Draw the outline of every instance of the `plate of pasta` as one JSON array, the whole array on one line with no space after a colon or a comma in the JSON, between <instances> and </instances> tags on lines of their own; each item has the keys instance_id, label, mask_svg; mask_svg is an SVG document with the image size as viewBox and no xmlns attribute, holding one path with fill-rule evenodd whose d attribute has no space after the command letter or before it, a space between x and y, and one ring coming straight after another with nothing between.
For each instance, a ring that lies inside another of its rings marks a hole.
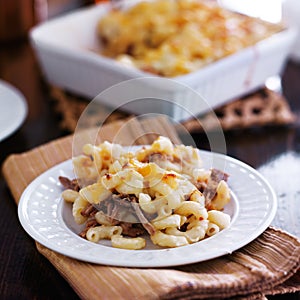
<instances>
[{"instance_id":1,"label":"plate of pasta","mask_svg":"<svg viewBox=\"0 0 300 300\"><path fill-rule=\"evenodd\" d=\"M159 137L151 145L127 147L106 142L97 145L85 144L81 154L55 166L39 176L26 188L21 197L18 208L19 219L26 232L33 238L48 248L70 257L93 263L129 267L163 267L187 264L203 261L231 253L252 241L270 225L276 213L277 203L275 193L270 185L259 172L241 161L225 155L197 149L191 146L175 145L166 137Z\"/></svg>"}]
</instances>

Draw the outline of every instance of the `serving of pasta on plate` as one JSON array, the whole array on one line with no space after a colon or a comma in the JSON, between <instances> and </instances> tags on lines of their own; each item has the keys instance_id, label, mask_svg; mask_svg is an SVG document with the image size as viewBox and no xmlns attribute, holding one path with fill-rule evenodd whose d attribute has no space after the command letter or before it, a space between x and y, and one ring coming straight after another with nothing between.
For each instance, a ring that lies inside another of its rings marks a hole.
<instances>
[{"instance_id":1,"label":"serving of pasta on plate","mask_svg":"<svg viewBox=\"0 0 300 300\"><path fill-rule=\"evenodd\" d=\"M73 165L75 173L75 180L60 175L59 179L64 188L62 195L63 201L71 203L73 216L75 223L83 225L83 230L78 234L83 238L95 243L105 239L111 241L111 246L117 248L135 250L146 248L146 236L150 237L151 242L158 247L167 248L173 248L191 244L198 242L216 234L229 226L231 221L230 215L224 212L224 207L231 201L230 190L227 181L229 175L221 170L213 168L209 169L203 168L202 162L198 149L191 146L175 145L168 138L160 136L150 145L139 147L124 147L118 144L104 142L98 145L85 144L82 150L82 154L73 158Z\"/></svg>"}]
</instances>

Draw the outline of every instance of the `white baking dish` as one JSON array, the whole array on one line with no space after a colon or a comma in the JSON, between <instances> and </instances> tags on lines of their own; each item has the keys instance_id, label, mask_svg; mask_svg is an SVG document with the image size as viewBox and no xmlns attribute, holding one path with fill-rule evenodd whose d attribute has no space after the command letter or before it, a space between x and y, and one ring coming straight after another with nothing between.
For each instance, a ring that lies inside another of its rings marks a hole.
<instances>
[{"instance_id":1,"label":"white baking dish","mask_svg":"<svg viewBox=\"0 0 300 300\"><path fill-rule=\"evenodd\" d=\"M155 76L133 68L129 68L111 59L102 56L95 51L101 46L96 35L96 25L100 18L106 13L108 8L107 3L88 7L47 22L34 28L30 33L31 41L46 79L51 84L91 99L109 87L129 79ZM296 34L293 29L287 29L260 42L253 47L249 47L237 53L210 64L195 72L174 78L178 82L188 86L200 93L208 104L192 99L191 95L186 95L181 88L174 88L173 84L163 84L159 77L151 81L149 91L155 90L154 94L149 93L149 97L156 97L168 100L184 107L183 109L170 105L162 111L179 122L191 117L191 111L195 115L205 112L210 108L214 108L228 101L246 94L264 85L268 77L281 74L295 39ZM155 101L146 105L136 103L125 108L136 114L141 114L151 112L161 113L162 109L160 102ZM114 108L120 107L123 103L128 102L128 95L123 99L121 95L115 97L102 97L102 101ZM149 86L145 87L142 79L137 90L143 91L142 96Z\"/></svg>"}]
</instances>

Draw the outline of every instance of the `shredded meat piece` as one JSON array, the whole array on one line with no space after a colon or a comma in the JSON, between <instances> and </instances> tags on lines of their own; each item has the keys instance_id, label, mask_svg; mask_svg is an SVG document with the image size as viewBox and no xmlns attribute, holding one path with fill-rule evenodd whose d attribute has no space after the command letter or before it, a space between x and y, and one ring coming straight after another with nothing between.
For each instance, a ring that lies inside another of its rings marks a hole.
<instances>
[{"instance_id":1,"label":"shredded meat piece","mask_svg":"<svg viewBox=\"0 0 300 300\"><path fill-rule=\"evenodd\" d=\"M145 234L145 229L139 224L135 224L126 222L122 222L119 224L122 228L122 234L131 237L136 237Z\"/></svg>"},{"instance_id":2,"label":"shredded meat piece","mask_svg":"<svg viewBox=\"0 0 300 300\"><path fill-rule=\"evenodd\" d=\"M134 215L134 211L131 206L131 201L128 195L118 194L120 195L114 194L112 196L104 201L100 204L100 208L98 205L99 210L101 210L106 213L111 223L116 223L120 217L120 212L121 208L125 208L128 212L129 213L133 213Z\"/></svg>"},{"instance_id":3,"label":"shredded meat piece","mask_svg":"<svg viewBox=\"0 0 300 300\"><path fill-rule=\"evenodd\" d=\"M137 197L133 195L117 194L113 194L112 196L104 201L102 201L98 207L98 210L102 210L105 214L106 213L112 223L117 221L121 208L127 208L128 212L134 214L148 233L151 235L154 234L155 230L151 223L147 219L143 212L141 210L139 206Z\"/></svg>"},{"instance_id":4,"label":"shredded meat piece","mask_svg":"<svg viewBox=\"0 0 300 300\"><path fill-rule=\"evenodd\" d=\"M153 226L147 219L141 210L138 201L137 197L133 195L125 195L121 194L119 195L113 195L112 198L117 201L114 203L118 203L118 205L128 208L130 212L133 212L141 223L142 225L149 234L152 235L156 232Z\"/></svg>"},{"instance_id":5,"label":"shredded meat piece","mask_svg":"<svg viewBox=\"0 0 300 300\"><path fill-rule=\"evenodd\" d=\"M135 201L132 203L132 207L133 207L138 218L142 225L146 230L149 234L149 235L153 235L155 233L155 229L152 224L148 221L140 208L139 204Z\"/></svg>"},{"instance_id":6,"label":"shredded meat piece","mask_svg":"<svg viewBox=\"0 0 300 300\"><path fill-rule=\"evenodd\" d=\"M107 216L112 217L113 207L114 209L114 205L110 200L109 202L105 200L102 204L101 202L101 207L103 207L103 210L106 206L106 212ZM100 205L96 206L100 208L99 210L100 210L102 209L98 206Z\"/></svg>"},{"instance_id":7,"label":"shredded meat piece","mask_svg":"<svg viewBox=\"0 0 300 300\"><path fill-rule=\"evenodd\" d=\"M110 221L113 222L119 219L120 210L120 206L116 205L117 204L112 203L112 207L113 207L111 211L111 214L109 216Z\"/></svg>"},{"instance_id":8,"label":"shredded meat piece","mask_svg":"<svg viewBox=\"0 0 300 300\"><path fill-rule=\"evenodd\" d=\"M132 195L118 194L114 194L113 193L112 198L116 204L129 209L131 208L131 202L135 200L136 198L136 197Z\"/></svg>"},{"instance_id":9,"label":"shredded meat piece","mask_svg":"<svg viewBox=\"0 0 300 300\"><path fill-rule=\"evenodd\" d=\"M216 194L216 192L218 185L221 180L227 181L229 176L229 175L225 173L220 170L216 169L212 169L210 177L209 177L207 185L203 192L203 194L205 197L205 206L208 206Z\"/></svg>"},{"instance_id":10,"label":"shredded meat piece","mask_svg":"<svg viewBox=\"0 0 300 300\"><path fill-rule=\"evenodd\" d=\"M89 204L81 211L81 215L85 217L90 217L95 215L98 210L91 204Z\"/></svg>"},{"instance_id":11,"label":"shredded meat piece","mask_svg":"<svg viewBox=\"0 0 300 300\"><path fill-rule=\"evenodd\" d=\"M80 185L79 187L78 180L76 179L71 180L68 178L63 176L59 176L59 178L58 178L61 184L67 189L71 189L75 191L79 191L80 189Z\"/></svg>"},{"instance_id":12,"label":"shredded meat piece","mask_svg":"<svg viewBox=\"0 0 300 300\"><path fill-rule=\"evenodd\" d=\"M86 234L89 229L93 227L97 227L95 226L99 225L97 221L94 219L90 219L92 220L87 221L86 226L83 231L82 230L79 234L80 237L85 238L86 238Z\"/></svg>"},{"instance_id":13,"label":"shredded meat piece","mask_svg":"<svg viewBox=\"0 0 300 300\"><path fill-rule=\"evenodd\" d=\"M194 183L194 184L198 190L199 190L202 194L207 187L207 183L203 182L198 182Z\"/></svg>"}]
</instances>

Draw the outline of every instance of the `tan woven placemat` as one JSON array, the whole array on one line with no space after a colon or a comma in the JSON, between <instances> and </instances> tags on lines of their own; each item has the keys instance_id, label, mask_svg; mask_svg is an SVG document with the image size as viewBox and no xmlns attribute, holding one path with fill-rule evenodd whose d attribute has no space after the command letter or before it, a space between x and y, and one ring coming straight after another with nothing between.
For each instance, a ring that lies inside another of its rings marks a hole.
<instances>
[{"instance_id":1,"label":"tan woven placemat","mask_svg":"<svg viewBox=\"0 0 300 300\"><path fill-rule=\"evenodd\" d=\"M37 243L37 248L55 267L69 283L82 299L203 299L264 299L264 295L300 291L299 265L300 261L300 243L298 239L282 231L269 227L263 234L246 246L230 255L200 263L171 268L128 268L97 265L79 261L59 254ZM32 180L51 167L71 157L72 153L72 135L51 142L21 154L12 154L5 161L2 167L3 174L17 204L23 191ZM169 136L174 143L180 142L175 130L164 117L145 122L133 119L122 137L124 145L131 144L133 140L138 144L151 143L156 136L155 132L160 135ZM123 126L125 121L121 120L104 125L98 139L112 141L116 133ZM79 134L91 134L92 129Z\"/></svg>"},{"instance_id":2,"label":"tan woven placemat","mask_svg":"<svg viewBox=\"0 0 300 300\"><path fill-rule=\"evenodd\" d=\"M281 94L267 89L263 89L244 97L234 100L227 104L219 107L214 111L200 116L196 119L190 119L182 123L189 132L200 132L204 130L213 130L221 126L224 131L249 128L257 126L289 125L296 121L296 115L292 112L286 98ZM55 109L62 119L60 124L62 128L71 132L75 130L77 122L82 113L89 103L86 99L66 92L56 87L51 87L51 95L55 103ZM106 122L127 118L130 114L120 111L115 110L106 120ZM101 117L98 113L95 119L89 118L90 125L95 125ZM103 104L103 119L107 117L107 112L111 111Z\"/></svg>"},{"instance_id":3,"label":"tan woven placemat","mask_svg":"<svg viewBox=\"0 0 300 300\"><path fill-rule=\"evenodd\" d=\"M213 130L220 125L224 131L251 128L259 126L259 127L288 125L292 124L296 121L297 117L291 110L286 98L281 94L267 89L263 89L239 99L233 101L216 109L215 112L217 118L214 117L213 113L208 113L202 116L200 116L198 120L190 120L184 123L185 126L190 132L202 130L201 123L207 131L209 129Z\"/></svg>"}]
</instances>

